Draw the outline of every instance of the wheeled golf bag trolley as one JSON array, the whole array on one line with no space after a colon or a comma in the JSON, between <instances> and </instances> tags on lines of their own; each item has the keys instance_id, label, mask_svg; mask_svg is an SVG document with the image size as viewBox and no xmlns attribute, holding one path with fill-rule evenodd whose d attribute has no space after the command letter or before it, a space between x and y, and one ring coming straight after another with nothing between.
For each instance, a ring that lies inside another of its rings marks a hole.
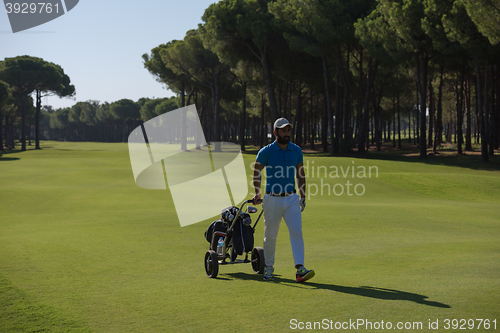
<instances>
[{"instance_id":1,"label":"wheeled golf bag trolley","mask_svg":"<svg viewBox=\"0 0 500 333\"><path fill-rule=\"evenodd\" d=\"M262 247L253 247L254 243L254 236L255 228L263 212L262 210L252 228L251 224L252 222L249 214L257 212L257 208L249 205L244 213L243 208L246 204L253 203L251 199L243 202L239 208L234 206L223 209L221 215L221 219L213 222L209 227L205 233L205 237L210 244L209 249L205 255L204 263L206 272L209 277L213 278L217 277L219 269L219 265L246 263L251 263L253 269L256 274L263 274L265 265L264 255L264 251ZM237 256L245 254L245 259L238 259ZM248 257L251 251L251 258Z\"/></svg>"}]
</instances>

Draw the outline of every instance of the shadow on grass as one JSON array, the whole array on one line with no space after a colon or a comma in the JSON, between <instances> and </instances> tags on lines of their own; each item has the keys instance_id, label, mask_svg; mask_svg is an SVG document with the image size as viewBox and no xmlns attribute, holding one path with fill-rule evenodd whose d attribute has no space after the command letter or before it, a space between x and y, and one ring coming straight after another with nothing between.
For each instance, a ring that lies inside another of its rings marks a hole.
<instances>
[{"instance_id":1,"label":"shadow on grass","mask_svg":"<svg viewBox=\"0 0 500 333\"><path fill-rule=\"evenodd\" d=\"M11 161L18 160L21 158L9 157L2 157L0 154L0 162L7 161Z\"/></svg>"},{"instance_id":2,"label":"shadow on grass","mask_svg":"<svg viewBox=\"0 0 500 333\"><path fill-rule=\"evenodd\" d=\"M477 170L486 170L490 171L495 170L500 170L500 159L499 155L489 156L489 162L482 161L480 155L465 154L461 155L457 154L430 154L426 157L422 158L419 156L409 156L403 153L385 152L368 152L370 153L358 154L353 154L348 157L373 160L396 161L400 162L421 163L432 165L437 165L466 168Z\"/></svg>"},{"instance_id":3,"label":"shadow on grass","mask_svg":"<svg viewBox=\"0 0 500 333\"><path fill-rule=\"evenodd\" d=\"M104 152L107 150L91 149L61 149L57 149L57 151L68 152Z\"/></svg>"},{"instance_id":4,"label":"shadow on grass","mask_svg":"<svg viewBox=\"0 0 500 333\"><path fill-rule=\"evenodd\" d=\"M15 154L23 153L23 152L20 147L17 147L13 149L5 149L2 151L0 151L0 160L10 160L7 158L3 156L7 156ZM26 152L27 151L36 151L35 146L27 146ZM49 147L45 147L43 148L47 148ZM20 158L16 158L14 159L18 159ZM13 159L15 158L10 158Z\"/></svg>"},{"instance_id":5,"label":"shadow on grass","mask_svg":"<svg viewBox=\"0 0 500 333\"><path fill-rule=\"evenodd\" d=\"M7 156L22 153L24 152L20 149L22 148L16 147L18 148L10 149L5 149L4 151L0 151L0 161L5 161L18 160L21 158L16 158L4 157ZM62 148L58 148L55 150L66 152L79 152L83 151L88 152L88 151L93 152L103 152L107 150L99 149L72 149ZM40 149L35 149L35 147L33 146L27 146L27 150L25 151L42 151L45 149L50 149L55 147L53 146L44 146Z\"/></svg>"},{"instance_id":6,"label":"shadow on grass","mask_svg":"<svg viewBox=\"0 0 500 333\"><path fill-rule=\"evenodd\" d=\"M264 283L276 283L292 287L305 288L312 288L324 290L329 290L342 293L384 300L402 300L409 301L428 306L443 308L452 308L448 305L443 303L433 301L429 301L427 296L401 291L390 289L366 286L355 287L343 286L332 284L317 283L310 281L303 284L298 284L294 280L280 277L280 275L275 275L275 280L272 282L266 282L262 280L262 275L239 273L230 273L228 274L224 274L237 279L261 281Z\"/></svg>"},{"instance_id":7,"label":"shadow on grass","mask_svg":"<svg viewBox=\"0 0 500 333\"><path fill-rule=\"evenodd\" d=\"M7 149L5 150L0 152L0 157L4 155L10 155L15 154L23 152L19 149L7 150Z\"/></svg>"},{"instance_id":8,"label":"shadow on grass","mask_svg":"<svg viewBox=\"0 0 500 333\"><path fill-rule=\"evenodd\" d=\"M383 144L383 151L377 151L372 148L368 152L362 153L354 152L342 154L337 154L333 156L328 152L323 152L318 147L315 151L308 150L308 146L303 146L304 156L309 158L314 157L338 157L358 159L378 160L417 163L423 163L433 165L452 166L472 169L477 170L500 170L500 157L497 150L493 156L489 155L489 162L485 162L481 160L480 152L476 150L475 152L465 151L461 156L453 149L444 148L439 150L435 155L430 149L426 158L419 157L419 148L415 145L403 145L402 149L391 148L389 144ZM260 147L252 146L248 146L244 154L251 155L257 155Z\"/></svg>"},{"instance_id":9,"label":"shadow on grass","mask_svg":"<svg viewBox=\"0 0 500 333\"><path fill-rule=\"evenodd\" d=\"M21 149L10 149L12 150L7 149L3 151L0 151L0 162L5 161L12 161L19 160L22 158L20 157L10 157L13 156L22 156L18 153L22 153ZM27 149L30 150L32 149Z\"/></svg>"}]
</instances>

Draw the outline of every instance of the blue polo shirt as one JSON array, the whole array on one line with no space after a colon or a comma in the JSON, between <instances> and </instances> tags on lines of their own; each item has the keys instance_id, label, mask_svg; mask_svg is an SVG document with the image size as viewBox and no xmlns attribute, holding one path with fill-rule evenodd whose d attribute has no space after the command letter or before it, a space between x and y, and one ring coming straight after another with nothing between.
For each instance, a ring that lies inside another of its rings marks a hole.
<instances>
[{"instance_id":1,"label":"blue polo shirt","mask_svg":"<svg viewBox=\"0 0 500 333\"><path fill-rule=\"evenodd\" d=\"M286 150L281 149L276 141L264 147L259 151L256 159L258 163L265 165L266 173L266 192L278 193L289 192L295 189L296 164L303 163L303 153L301 148L296 144L289 142Z\"/></svg>"}]
</instances>

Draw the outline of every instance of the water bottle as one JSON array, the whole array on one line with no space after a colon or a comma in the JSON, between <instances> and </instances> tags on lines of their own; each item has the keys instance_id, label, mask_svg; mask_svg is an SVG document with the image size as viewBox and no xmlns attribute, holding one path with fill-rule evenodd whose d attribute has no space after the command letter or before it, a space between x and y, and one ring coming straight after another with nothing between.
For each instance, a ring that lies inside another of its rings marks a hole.
<instances>
[{"instance_id":1,"label":"water bottle","mask_svg":"<svg viewBox=\"0 0 500 333\"><path fill-rule=\"evenodd\" d=\"M222 237L221 236L218 242L217 249L217 253L220 257L221 256L223 255L223 251L224 241Z\"/></svg>"}]
</instances>

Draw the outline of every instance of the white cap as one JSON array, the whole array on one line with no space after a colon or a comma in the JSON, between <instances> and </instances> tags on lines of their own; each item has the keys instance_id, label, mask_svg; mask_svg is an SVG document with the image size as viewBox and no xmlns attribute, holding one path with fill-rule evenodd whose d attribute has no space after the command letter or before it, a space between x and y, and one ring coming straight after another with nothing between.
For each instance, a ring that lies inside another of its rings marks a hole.
<instances>
[{"instance_id":1,"label":"white cap","mask_svg":"<svg viewBox=\"0 0 500 333\"><path fill-rule=\"evenodd\" d=\"M287 126L293 127L288 121L288 120L284 118L280 118L276 120L274 124L274 130L276 130L278 128L283 128Z\"/></svg>"}]
</instances>

